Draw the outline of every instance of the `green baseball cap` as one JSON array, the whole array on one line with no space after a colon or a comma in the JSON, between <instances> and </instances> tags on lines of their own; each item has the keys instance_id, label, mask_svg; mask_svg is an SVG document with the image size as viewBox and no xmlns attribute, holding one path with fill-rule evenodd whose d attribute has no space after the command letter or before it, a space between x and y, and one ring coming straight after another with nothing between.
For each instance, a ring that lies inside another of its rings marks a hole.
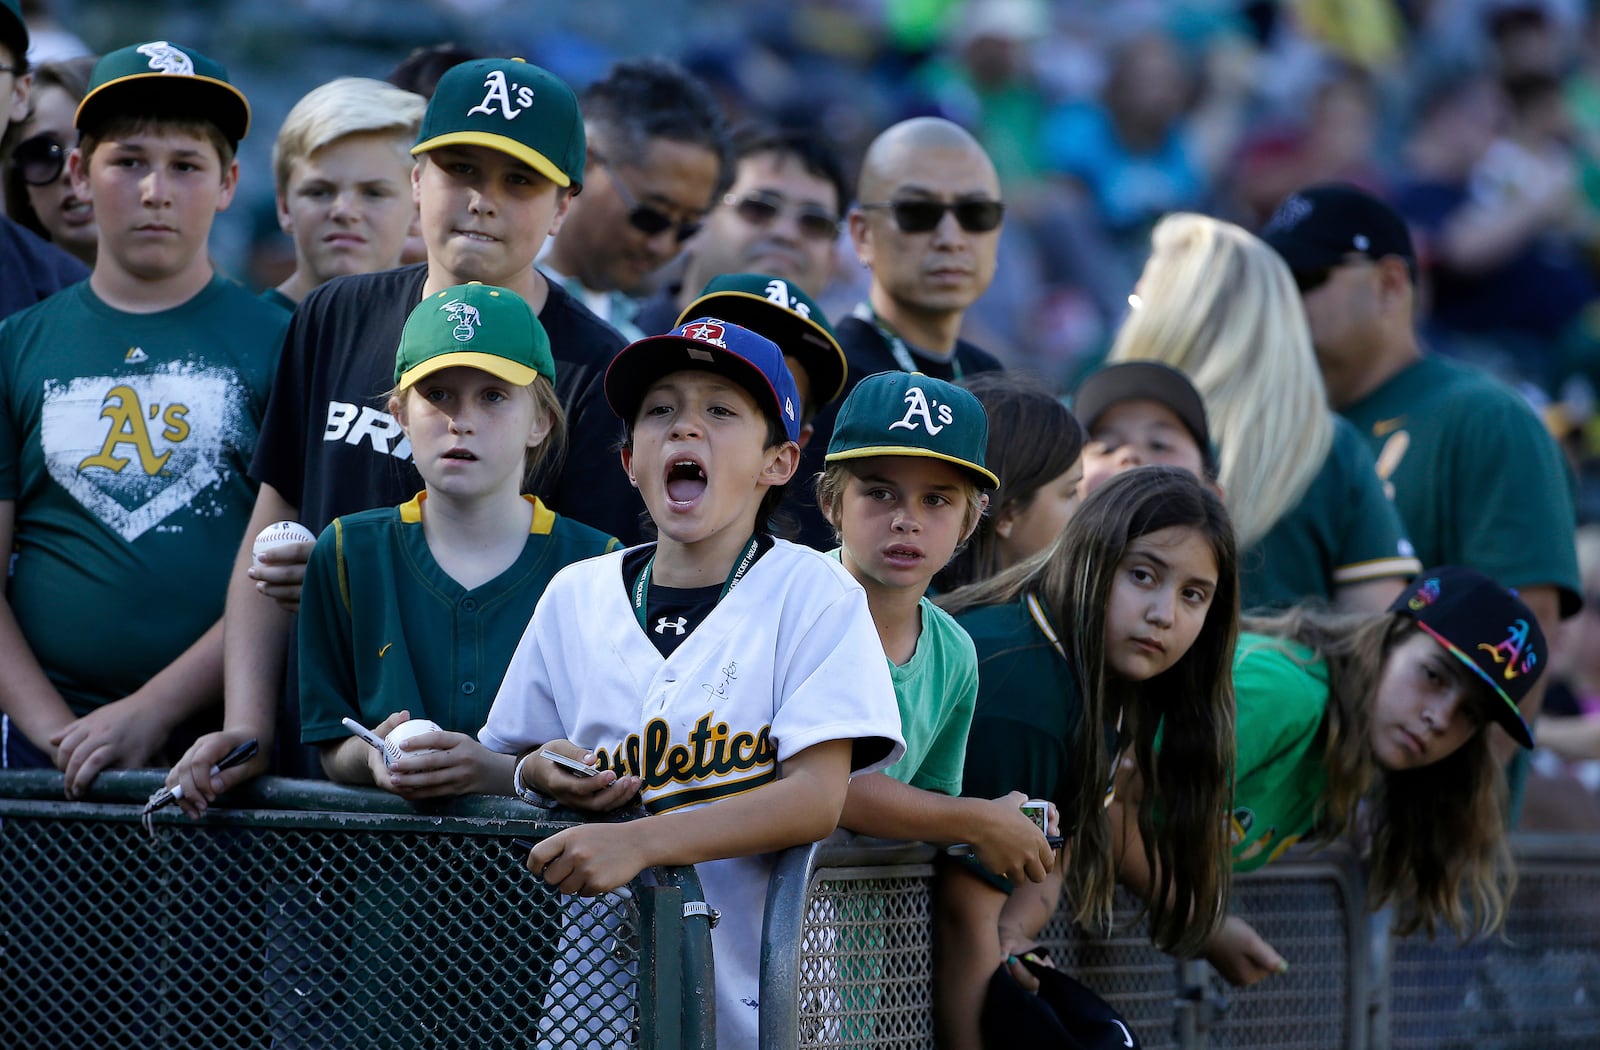
<instances>
[{"instance_id":1,"label":"green baseball cap","mask_svg":"<svg viewBox=\"0 0 1600 1050\"><path fill-rule=\"evenodd\" d=\"M733 322L776 342L784 354L797 358L808 377L816 410L832 402L843 392L847 374L847 359L821 308L800 287L782 278L756 272L719 275L708 282L695 300L682 310L676 324L681 325L695 317L710 316Z\"/></svg>"},{"instance_id":2,"label":"green baseball cap","mask_svg":"<svg viewBox=\"0 0 1600 1050\"><path fill-rule=\"evenodd\" d=\"M997 487L1000 479L985 467L988 427L986 412L976 397L964 388L921 373L909 373L897 370L875 374L861 381L841 405L825 458L825 463L879 456L907 456L932 458L949 462L967 471L983 488Z\"/></svg>"},{"instance_id":3,"label":"green baseball cap","mask_svg":"<svg viewBox=\"0 0 1600 1050\"><path fill-rule=\"evenodd\" d=\"M555 368L547 333L526 300L509 289L474 282L449 288L423 299L407 316L396 357L394 375L397 387L408 387L432 373L450 367L470 367L484 371L516 386L527 386L540 374L554 383Z\"/></svg>"},{"instance_id":4,"label":"green baseball cap","mask_svg":"<svg viewBox=\"0 0 1600 1050\"><path fill-rule=\"evenodd\" d=\"M108 53L93 66L88 91L78 106L74 124L79 130L92 130L116 116L194 118L209 120L234 145L246 136L252 115L245 95L232 85L222 64L192 49L160 40L130 46Z\"/></svg>"},{"instance_id":5,"label":"green baseball cap","mask_svg":"<svg viewBox=\"0 0 1600 1050\"><path fill-rule=\"evenodd\" d=\"M559 186L582 185L587 141L577 100L569 86L548 71L519 59L489 58L457 64L441 76L424 114L414 155L451 145L481 145L512 156L536 170Z\"/></svg>"},{"instance_id":6,"label":"green baseball cap","mask_svg":"<svg viewBox=\"0 0 1600 1050\"><path fill-rule=\"evenodd\" d=\"M29 34L21 12L19 0L0 0L0 42L13 52L13 59L20 61L24 59L29 47Z\"/></svg>"}]
</instances>

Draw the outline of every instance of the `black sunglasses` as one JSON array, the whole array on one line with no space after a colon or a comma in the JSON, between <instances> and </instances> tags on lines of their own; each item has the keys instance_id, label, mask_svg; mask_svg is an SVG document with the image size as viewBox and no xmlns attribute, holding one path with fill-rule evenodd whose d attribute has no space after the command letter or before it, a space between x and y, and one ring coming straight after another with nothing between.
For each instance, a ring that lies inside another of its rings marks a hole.
<instances>
[{"instance_id":1,"label":"black sunglasses","mask_svg":"<svg viewBox=\"0 0 1600 1050\"><path fill-rule=\"evenodd\" d=\"M732 207L741 218L752 226L764 227L770 225L787 209L792 209L798 230L805 239L817 241L834 241L839 235L839 219L816 205L792 204L781 194L764 191L756 191L740 198L728 193L724 198L724 203Z\"/></svg>"},{"instance_id":2,"label":"black sunglasses","mask_svg":"<svg viewBox=\"0 0 1600 1050\"><path fill-rule=\"evenodd\" d=\"M590 155L610 172L610 181L629 210L627 218L630 225L648 237L653 237L675 225L674 219L660 210L647 204L641 204L623 181L617 176L616 167L591 148ZM703 220L697 219L677 223L674 235L677 242L682 243L695 235L703 226Z\"/></svg>"},{"instance_id":3,"label":"black sunglasses","mask_svg":"<svg viewBox=\"0 0 1600 1050\"><path fill-rule=\"evenodd\" d=\"M52 134L43 133L20 142L13 150L12 163L26 184L34 186L46 186L55 182L61 175L70 149Z\"/></svg>"},{"instance_id":4,"label":"black sunglasses","mask_svg":"<svg viewBox=\"0 0 1600 1050\"><path fill-rule=\"evenodd\" d=\"M953 212L960 227L967 232L976 233L991 232L1000 225L1004 210L1004 203L994 200L968 200L951 203L931 200L900 200L858 205L863 210L890 210L897 228L903 233L924 233L934 230L942 220L946 212Z\"/></svg>"}]
</instances>

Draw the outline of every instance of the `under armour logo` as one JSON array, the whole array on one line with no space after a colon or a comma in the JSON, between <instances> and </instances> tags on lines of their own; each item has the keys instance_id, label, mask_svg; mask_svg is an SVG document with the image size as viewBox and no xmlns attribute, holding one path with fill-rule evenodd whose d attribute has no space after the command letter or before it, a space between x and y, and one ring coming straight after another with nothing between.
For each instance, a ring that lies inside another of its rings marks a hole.
<instances>
[{"instance_id":1,"label":"under armour logo","mask_svg":"<svg viewBox=\"0 0 1600 1050\"><path fill-rule=\"evenodd\" d=\"M494 70L487 75L484 84L487 92L479 103L467 111L468 115L477 114L496 115L494 107L498 107L500 116L507 120L512 120L533 104L534 93L531 88L521 85L509 85L504 70ZM516 107L512 103L513 86L515 90Z\"/></svg>"},{"instance_id":2,"label":"under armour logo","mask_svg":"<svg viewBox=\"0 0 1600 1050\"><path fill-rule=\"evenodd\" d=\"M163 40L140 45L135 51L149 58L148 68L164 74L194 75L194 67L190 56L178 48Z\"/></svg>"},{"instance_id":3,"label":"under armour logo","mask_svg":"<svg viewBox=\"0 0 1600 1050\"><path fill-rule=\"evenodd\" d=\"M674 621L670 621L664 615L658 619L654 632L663 636L670 627L676 636L683 636L688 622L684 617L680 616Z\"/></svg>"},{"instance_id":4,"label":"under armour logo","mask_svg":"<svg viewBox=\"0 0 1600 1050\"><path fill-rule=\"evenodd\" d=\"M787 282L781 279L772 279L765 288L767 300L792 311L807 319L810 317L810 306L791 294Z\"/></svg>"},{"instance_id":5,"label":"under armour logo","mask_svg":"<svg viewBox=\"0 0 1600 1050\"><path fill-rule=\"evenodd\" d=\"M451 333L457 341L470 341L475 333L474 328L481 326L481 316L477 308L454 298L440 307L455 326Z\"/></svg>"},{"instance_id":6,"label":"under armour logo","mask_svg":"<svg viewBox=\"0 0 1600 1050\"><path fill-rule=\"evenodd\" d=\"M889 429L902 429L915 430L920 425L931 435L937 435L947 425L953 422L952 409L947 405L942 405L935 401L930 403L921 387L910 387L904 397L907 409L904 415L899 421L889 424ZM933 421L936 408L939 421L937 424Z\"/></svg>"}]
</instances>

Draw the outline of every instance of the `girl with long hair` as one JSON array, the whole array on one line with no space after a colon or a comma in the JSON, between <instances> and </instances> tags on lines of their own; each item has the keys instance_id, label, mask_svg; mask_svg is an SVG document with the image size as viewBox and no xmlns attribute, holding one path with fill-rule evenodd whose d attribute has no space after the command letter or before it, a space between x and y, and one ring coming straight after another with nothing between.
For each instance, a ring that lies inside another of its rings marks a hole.
<instances>
[{"instance_id":1,"label":"girl with long hair","mask_svg":"<svg viewBox=\"0 0 1600 1050\"><path fill-rule=\"evenodd\" d=\"M1150 910L1153 938L1163 948L1194 953L1207 941L1220 917L1230 883L1225 822L1233 775L1234 739L1231 664L1238 619L1237 562L1232 525L1220 500L1189 472L1152 465L1117 475L1088 497L1050 548L993 578L960 589L939 600L971 634L979 656L979 693L968 743L962 792L991 799L1016 789L1056 804L1066 851L1044 883L1013 892L1010 879L971 863L942 865L936 884L936 1020L941 1046L977 1047L984 991L996 967L1033 939L1052 913L1063 882L1077 918L1090 928L1108 924L1116 875L1113 830L1107 811L1118 754L1127 752L1150 789L1136 809L1148 866L1159 874Z\"/></svg>"}]
</instances>

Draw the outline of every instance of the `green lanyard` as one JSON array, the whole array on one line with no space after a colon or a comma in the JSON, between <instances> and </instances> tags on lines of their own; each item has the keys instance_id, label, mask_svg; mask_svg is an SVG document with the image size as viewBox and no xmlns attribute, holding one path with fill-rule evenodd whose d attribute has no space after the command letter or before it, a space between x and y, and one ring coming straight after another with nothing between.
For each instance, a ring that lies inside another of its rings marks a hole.
<instances>
[{"instance_id":1,"label":"green lanyard","mask_svg":"<svg viewBox=\"0 0 1600 1050\"><path fill-rule=\"evenodd\" d=\"M852 312L852 316L874 326L889 347L898 367L904 372L913 373L925 371L913 358L904 340L881 320L869 302L859 302ZM953 380L958 381L964 376L956 351L952 353L947 362L951 368ZM938 361L938 358L929 357L929 361Z\"/></svg>"},{"instance_id":2,"label":"green lanyard","mask_svg":"<svg viewBox=\"0 0 1600 1050\"><path fill-rule=\"evenodd\" d=\"M635 615L641 629L647 630L647 596L655 554L653 552L634 583L632 597ZM759 552L759 536L752 536L722 587L717 599L719 603L745 575L753 564Z\"/></svg>"}]
</instances>

